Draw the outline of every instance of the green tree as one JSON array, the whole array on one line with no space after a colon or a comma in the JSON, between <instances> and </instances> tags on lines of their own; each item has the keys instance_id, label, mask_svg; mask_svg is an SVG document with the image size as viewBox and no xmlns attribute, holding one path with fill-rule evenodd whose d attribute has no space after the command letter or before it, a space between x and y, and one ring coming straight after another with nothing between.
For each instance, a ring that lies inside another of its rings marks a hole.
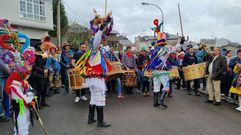
<instances>
[{"instance_id":1,"label":"green tree","mask_svg":"<svg viewBox=\"0 0 241 135\"><path fill-rule=\"evenodd\" d=\"M61 35L64 35L66 32L68 28L68 18L67 18L64 5L61 2L60 7L60 15ZM53 18L54 28L53 30L49 32L49 35L52 37L56 37L57 35L57 10L58 0L53 0Z\"/></svg>"}]
</instances>

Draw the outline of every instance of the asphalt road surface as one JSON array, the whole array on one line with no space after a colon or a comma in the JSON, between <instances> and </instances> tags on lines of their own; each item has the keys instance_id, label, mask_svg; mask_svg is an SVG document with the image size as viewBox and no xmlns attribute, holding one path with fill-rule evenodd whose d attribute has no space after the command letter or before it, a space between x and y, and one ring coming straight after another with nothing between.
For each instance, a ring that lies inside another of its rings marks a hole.
<instances>
[{"instance_id":1,"label":"asphalt road surface","mask_svg":"<svg viewBox=\"0 0 241 135\"><path fill-rule=\"evenodd\" d=\"M44 123L47 129L48 135L241 135L241 113L234 110L235 106L224 102L221 106L216 106L204 103L206 96L202 95L201 97L189 96L182 90L175 90L172 98L167 98L168 109L156 108L152 106L153 102L152 97L144 97L140 94L130 95L129 94L125 100L116 99L116 94L109 94L107 100L107 105L105 108L105 120L111 123L112 127L108 128L97 128L96 124L90 125L87 124L88 110L88 102L81 101L78 103L74 103L74 94L65 95L63 93L51 96L48 100L51 107L43 108L40 113ZM0 135L13 135L13 123L11 121L7 123L0 123ZM35 121L35 126L30 128L30 135L44 135L43 131L38 121Z\"/></svg>"}]
</instances>

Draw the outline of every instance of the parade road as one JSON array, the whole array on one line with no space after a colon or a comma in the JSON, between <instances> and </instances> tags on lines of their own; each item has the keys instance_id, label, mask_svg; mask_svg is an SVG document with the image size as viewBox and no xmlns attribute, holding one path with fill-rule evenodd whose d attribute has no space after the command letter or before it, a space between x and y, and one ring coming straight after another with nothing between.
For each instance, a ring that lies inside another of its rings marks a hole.
<instances>
[{"instance_id":1,"label":"parade road","mask_svg":"<svg viewBox=\"0 0 241 135\"><path fill-rule=\"evenodd\" d=\"M175 90L172 98L167 98L168 109L156 108L152 106L153 101L152 97L144 97L139 94L131 95L127 95L127 98L123 100L116 98L116 94L108 94L107 101L107 105L105 109L105 120L113 126L109 128L97 128L95 124L89 125L87 124L88 110L88 102L84 102L74 103L74 94L65 95L64 93L54 95L48 99L50 107L41 109L40 114L49 135L240 135L241 131L241 116L239 112L234 111L235 106L228 103L224 103L220 106L216 106L204 103L206 96L201 94L201 97L189 96L182 90ZM0 123L0 135L13 135L13 124L12 120L7 123ZM30 128L30 135L43 135L44 133L38 121L35 121L35 126Z\"/></svg>"}]
</instances>

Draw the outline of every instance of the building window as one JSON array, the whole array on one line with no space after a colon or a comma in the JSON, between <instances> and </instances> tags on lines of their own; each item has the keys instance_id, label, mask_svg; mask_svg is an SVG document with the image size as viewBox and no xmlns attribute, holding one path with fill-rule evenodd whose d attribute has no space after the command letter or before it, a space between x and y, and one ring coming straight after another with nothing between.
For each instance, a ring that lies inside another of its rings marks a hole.
<instances>
[{"instance_id":1,"label":"building window","mask_svg":"<svg viewBox=\"0 0 241 135\"><path fill-rule=\"evenodd\" d=\"M45 9L45 2L42 0L20 0L20 17L26 18L28 19L40 21L44 21L46 20Z\"/></svg>"}]
</instances>

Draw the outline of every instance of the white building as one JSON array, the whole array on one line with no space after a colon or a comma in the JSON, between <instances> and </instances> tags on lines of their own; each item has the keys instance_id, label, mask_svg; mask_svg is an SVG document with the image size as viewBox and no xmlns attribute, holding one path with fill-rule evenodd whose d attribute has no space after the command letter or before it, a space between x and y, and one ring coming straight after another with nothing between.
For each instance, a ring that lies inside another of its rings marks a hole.
<instances>
[{"instance_id":1,"label":"white building","mask_svg":"<svg viewBox=\"0 0 241 135\"><path fill-rule=\"evenodd\" d=\"M44 36L48 34L48 31L53 29L53 17L52 0L1 0L0 9L0 18L9 20L15 29L16 27L17 31L19 31L23 33L28 35L31 39L31 41L38 40L42 38Z\"/></svg>"}]
</instances>

